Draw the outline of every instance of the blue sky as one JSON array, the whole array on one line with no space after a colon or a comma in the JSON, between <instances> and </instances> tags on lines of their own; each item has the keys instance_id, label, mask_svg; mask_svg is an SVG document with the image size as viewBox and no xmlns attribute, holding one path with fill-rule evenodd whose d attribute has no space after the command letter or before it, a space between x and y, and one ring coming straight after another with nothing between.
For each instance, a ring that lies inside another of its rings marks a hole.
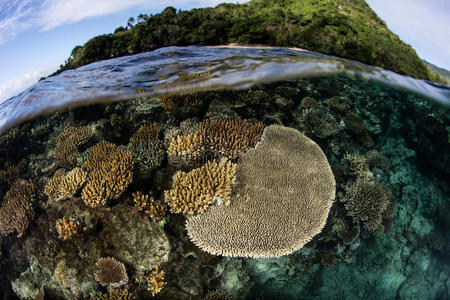
<instances>
[{"instance_id":1,"label":"blue sky","mask_svg":"<svg viewBox=\"0 0 450 300\"><path fill-rule=\"evenodd\" d=\"M187 9L198 7L215 6L224 1L218 0L169 0L165 1L139 0L0 0L0 101L7 99L35 83L39 78L55 71L67 58L75 45L81 45L96 35L113 32L115 28L126 25L128 18L142 13L156 14L169 5L179 9ZM450 0L367 0L369 4L386 23L391 30L399 35L404 41L413 46L421 57L441 67L450 69ZM239 3L248 2L235 0L227 2Z\"/></svg>"}]
</instances>

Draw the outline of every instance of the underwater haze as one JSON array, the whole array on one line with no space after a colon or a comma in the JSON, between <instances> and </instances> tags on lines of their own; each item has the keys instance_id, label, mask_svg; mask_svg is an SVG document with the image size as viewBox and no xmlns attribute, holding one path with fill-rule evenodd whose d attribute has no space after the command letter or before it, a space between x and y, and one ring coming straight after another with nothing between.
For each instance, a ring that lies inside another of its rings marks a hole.
<instances>
[{"instance_id":1,"label":"underwater haze","mask_svg":"<svg viewBox=\"0 0 450 300\"><path fill-rule=\"evenodd\" d=\"M44 79L26 91L0 104L0 277L0 293L4 299L450 299L450 87L401 75L357 62L298 49L278 48L246 48L190 46L161 48L154 51L97 62Z\"/></svg>"}]
</instances>

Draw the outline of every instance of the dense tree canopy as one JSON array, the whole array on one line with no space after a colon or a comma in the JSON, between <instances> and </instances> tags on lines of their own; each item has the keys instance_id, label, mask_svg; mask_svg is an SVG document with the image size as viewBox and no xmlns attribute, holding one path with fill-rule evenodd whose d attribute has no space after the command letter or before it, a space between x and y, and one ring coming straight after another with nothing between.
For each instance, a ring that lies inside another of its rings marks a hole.
<instances>
[{"instance_id":1,"label":"dense tree canopy","mask_svg":"<svg viewBox=\"0 0 450 300\"><path fill-rule=\"evenodd\" d=\"M75 68L99 60L152 50L161 47L175 45L181 46L190 45L210 45L230 43L270 44L276 46L292 46L352 59L418 78L436 80L426 66L413 49L387 28L385 23L377 16L363 0L253 0L244 4L221 4L214 8L193 9L188 11L177 10L170 6L158 14L149 16L142 14L135 19L130 17L127 28L119 27L113 33L95 37L82 46L76 46L68 59L57 72Z\"/></svg>"}]
</instances>

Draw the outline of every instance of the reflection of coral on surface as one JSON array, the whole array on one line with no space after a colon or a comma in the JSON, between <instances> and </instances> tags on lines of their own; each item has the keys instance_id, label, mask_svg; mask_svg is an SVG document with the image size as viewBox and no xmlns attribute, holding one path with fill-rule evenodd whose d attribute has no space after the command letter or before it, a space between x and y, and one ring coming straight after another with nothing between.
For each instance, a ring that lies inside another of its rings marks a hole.
<instances>
[{"instance_id":1,"label":"reflection of coral on surface","mask_svg":"<svg viewBox=\"0 0 450 300\"><path fill-rule=\"evenodd\" d=\"M63 218L57 220L56 222L56 226L58 234L58 237L63 240L67 240L76 235L82 230L81 225L75 220L76 219L63 217Z\"/></svg>"},{"instance_id":2,"label":"reflection of coral on surface","mask_svg":"<svg viewBox=\"0 0 450 300\"><path fill-rule=\"evenodd\" d=\"M203 166L193 170L188 173L179 170L173 178L172 190L165 191L165 201L169 204L171 212L176 213L188 214L192 215L196 213L202 213L209 205L215 201L229 204L230 200L231 188L236 179L235 172L236 165L226 159L222 159L218 164L214 161L208 162Z\"/></svg>"},{"instance_id":3,"label":"reflection of coral on surface","mask_svg":"<svg viewBox=\"0 0 450 300\"><path fill-rule=\"evenodd\" d=\"M97 282L104 286L108 286L109 285L113 287L117 287L124 284L128 283L128 277L126 271L125 265L122 263L111 257L103 257L98 260L96 265L97 269L94 275Z\"/></svg>"},{"instance_id":4,"label":"reflection of coral on surface","mask_svg":"<svg viewBox=\"0 0 450 300\"><path fill-rule=\"evenodd\" d=\"M150 216L150 217L158 219L163 218L166 213L166 208L165 206L156 204L154 198L147 195L143 195L142 193L138 191L138 192L132 194L135 206L139 211L142 211Z\"/></svg>"},{"instance_id":5,"label":"reflection of coral on surface","mask_svg":"<svg viewBox=\"0 0 450 300\"><path fill-rule=\"evenodd\" d=\"M124 150L123 147L117 147L116 145L103 141L91 148L88 159L83 164L84 169L88 171L87 182L82 191L82 198L86 205L93 207L102 206L106 204L108 200L114 199L118 199L132 181L132 165L133 161L131 152Z\"/></svg>"},{"instance_id":6,"label":"reflection of coral on surface","mask_svg":"<svg viewBox=\"0 0 450 300\"><path fill-rule=\"evenodd\" d=\"M30 181L19 179L14 182L14 183L10 189L5 195L0 210L0 235L6 235L16 231L18 237L21 237L25 232L33 216L33 211L30 205L30 203L37 190L36 185Z\"/></svg>"},{"instance_id":7,"label":"reflection of coral on surface","mask_svg":"<svg viewBox=\"0 0 450 300\"><path fill-rule=\"evenodd\" d=\"M156 267L152 272L145 276L146 279L148 284L148 290L152 293L152 297L159 293L166 284L164 280L164 271L160 271L158 267Z\"/></svg>"},{"instance_id":8,"label":"reflection of coral on surface","mask_svg":"<svg viewBox=\"0 0 450 300\"><path fill-rule=\"evenodd\" d=\"M276 257L287 254L299 249L321 231L324 226L335 195L335 180L327 159L318 145L295 129L274 125L266 127L259 143L242 156L236 165L236 194L229 206L212 206L202 214L187 217L186 226L190 239L203 250L216 255L254 257Z\"/></svg>"},{"instance_id":9,"label":"reflection of coral on surface","mask_svg":"<svg viewBox=\"0 0 450 300\"><path fill-rule=\"evenodd\" d=\"M54 141L55 146L52 152L53 158L59 165L63 165L74 166L78 157L79 153L77 148L81 145L87 142L92 135L92 130L88 127L74 127L72 126L65 129L58 135Z\"/></svg>"}]
</instances>

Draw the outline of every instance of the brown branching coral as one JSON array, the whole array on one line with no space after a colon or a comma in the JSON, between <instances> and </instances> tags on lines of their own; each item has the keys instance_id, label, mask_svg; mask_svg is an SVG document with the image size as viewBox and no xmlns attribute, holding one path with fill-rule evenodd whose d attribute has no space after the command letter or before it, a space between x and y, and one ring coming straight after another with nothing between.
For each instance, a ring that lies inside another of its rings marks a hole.
<instances>
[{"instance_id":1,"label":"brown branching coral","mask_svg":"<svg viewBox=\"0 0 450 300\"><path fill-rule=\"evenodd\" d=\"M71 197L80 190L83 186L85 182L87 177L87 173L80 168L75 168L62 177L57 174L55 176L48 180L44 188L44 193L51 199L59 200L63 198Z\"/></svg>"},{"instance_id":2,"label":"brown branching coral","mask_svg":"<svg viewBox=\"0 0 450 300\"><path fill-rule=\"evenodd\" d=\"M153 197L149 197L148 195L145 195L138 191L138 192L132 194L135 206L139 211L143 211L146 214L153 218L158 219L163 218L166 213L166 208L165 206L156 204L156 203Z\"/></svg>"},{"instance_id":3,"label":"brown branching coral","mask_svg":"<svg viewBox=\"0 0 450 300\"><path fill-rule=\"evenodd\" d=\"M98 260L96 265L97 269L94 275L97 282L104 286L108 286L109 285L113 287L117 287L126 284L128 281L128 276L126 272L126 269L124 264L111 257L103 257Z\"/></svg>"},{"instance_id":4,"label":"brown branching coral","mask_svg":"<svg viewBox=\"0 0 450 300\"><path fill-rule=\"evenodd\" d=\"M324 226L335 195L335 180L325 155L317 144L296 130L276 125L266 127L259 143L242 156L237 165L235 194L229 206L212 206L202 214L188 217L186 223L189 238L198 246L205 251L216 255L250 257L279 257L299 249L321 231Z\"/></svg>"},{"instance_id":5,"label":"brown branching coral","mask_svg":"<svg viewBox=\"0 0 450 300\"><path fill-rule=\"evenodd\" d=\"M369 232L375 233L384 231L384 229L382 224L383 214L392 200L390 191L383 185L377 182L370 182L360 176L354 183L346 188L346 194L341 199L344 204L347 211L348 215L352 217L355 222L362 222L365 229Z\"/></svg>"},{"instance_id":6,"label":"brown branching coral","mask_svg":"<svg viewBox=\"0 0 450 300\"><path fill-rule=\"evenodd\" d=\"M139 128L132 136L130 140L131 144L136 147L138 147L141 143L145 143L154 141L158 140L159 132L160 134L161 126L156 122L154 122L149 124L145 124L139 127Z\"/></svg>"},{"instance_id":7,"label":"brown branching coral","mask_svg":"<svg viewBox=\"0 0 450 300\"><path fill-rule=\"evenodd\" d=\"M71 238L81 232L83 229L78 221L77 221L73 218L68 218L64 217L62 218L57 220L56 222L56 226L58 234L58 237L63 240L67 240Z\"/></svg>"},{"instance_id":8,"label":"brown branching coral","mask_svg":"<svg viewBox=\"0 0 450 300\"><path fill-rule=\"evenodd\" d=\"M310 132L317 137L322 138L327 138L336 135L339 131L339 125L333 115L332 115L324 109L309 109L304 112L304 120L307 127Z\"/></svg>"},{"instance_id":9,"label":"brown branching coral","mask_svg":"<svg viewBox=\"0 0 450 300\"><path fill-rule=\"evenodd\" d=\"M259 139L264 128L264 123L258 122L253 124L238 117L229 117L231 118L209 120L205 120L196 126L196 133L201 135L203 137L206 150L211 153L215 157L226 157L232 159L240 157L244 151L254 146Z\"/></svg>"},{"instance_id":10,"label":"brown branching coral","mask_svg":"<svg viewBox=\"0 0 450 300\"><path fill-rule=\"evenodd\" d=\"M25 232L33 216L33 211L30 204L37 191L37 187L33 182L20 179L18 179L13 184L9 191L5 195L0 210L0 235L6 235L16 231L18 237L21 237Z\"/></svg>"},{"instance_id":11,"label":"brown branching coral","mask_svg":"<svg viewBox=\"0 0 450 300\"><path fill-rule=\"evenodd\" d=\"M173 115L174 112L177 107L184 105L191 107L196 107L202 104L201 100L196 93L191 93L193 94L177 95L166 95L158 97L157 100L161 103L163 107L169 115Z\"/></svg>"},{"instance_id":12,"label":"brown branching coral","mask_svg":"<svg viewBox=\"0 0 450 300\"><path fill-rule=\"evenodd\" d=\"M54 142L55 146L52 152L53 158L57 164L64 166L75 166L77 158L79 154L78 149L79 146L87 142L92 135L92 130L88 127L76 127L70 126L65 129L55 138Z\"/></svg>"},{"instance_id":13,"label":"brown branching coral","mask_svg":"<svg viewBox=\"0 0 450 300\"><path fill-rule=\"evenodd\" d=\"M215 201L228 205L230 201L231 188L236 179L235 172L236 165L226 159L222 159L219 163L212 161L201 167L193 170L188 173L179 170L174 176L173 179L172 189L164 192L165 200L170 207L170 211L174 213L190 214L201 213Z\"/></svg>"},{"instance_id":14,"label":"brown branching coral","mask_svg":"<svg viewBox=\"0 0 450 300\"><path fill-rule=\"evenodd\" d=\"M156 267L153 271L145 276L146 279L148 284L148 290L152 293L152 297L159 293L166 284L164 280L165 274L164 276L164 271L160 271L158 267Z\"/></svg>"},{"instance_id":15,"label":"brown branching coral","mask_svg":"<svg viewBox=\"0 0 450 300\"><path fill-rule=\"evenodd\" d=\"M102 206L106 204L108 200L114 199L118 199L132 181L132 165L133 161L131 152L124 150L123 148L107 142L101 142L91 148L88 159L84 162L83 167L88 171L87 182L81 193L83 201L89 206L93 207Z\"/></svg>"},{"instance_id":16,"label":"brown branching coral","mask_svg":"<svg viewBox=\"0 0 450 300\"><path fill-rule=\"evenodd\" d=\"M131 293L126 289L111 288L108 294L102 293L96 293L91 295L89 299L96 300L129 300L136 299L132 293Z\"/></svg>"},{"instance_id":17,"label":"brown branching coral","mask_svg":"<svg viewBox=\"0 0 450 300\"><path fill-rule=\"evenodd\" d=\"M349 172L357 177L361 177L367 179L373 177L373 174L370 172L368 163L367 163L366 159L363 155L356 153L352 154L346 153L344 155L344 159L348 161L348 168Z\"/></svg>"},{"instance_id":18,"label":"brown branching coral","mask_svg":"<svg viewBox=\"0 0 450 300\"><path fill-rule=\"evenodd\" d=\"M196 133L192 133L185 136L181 136L179 135L172 139L169 146L167 150L169 163L175 166L195 166L200 161L201 161L205 153L204 139L203 136Z\"/></svg>"}]
</instances>

